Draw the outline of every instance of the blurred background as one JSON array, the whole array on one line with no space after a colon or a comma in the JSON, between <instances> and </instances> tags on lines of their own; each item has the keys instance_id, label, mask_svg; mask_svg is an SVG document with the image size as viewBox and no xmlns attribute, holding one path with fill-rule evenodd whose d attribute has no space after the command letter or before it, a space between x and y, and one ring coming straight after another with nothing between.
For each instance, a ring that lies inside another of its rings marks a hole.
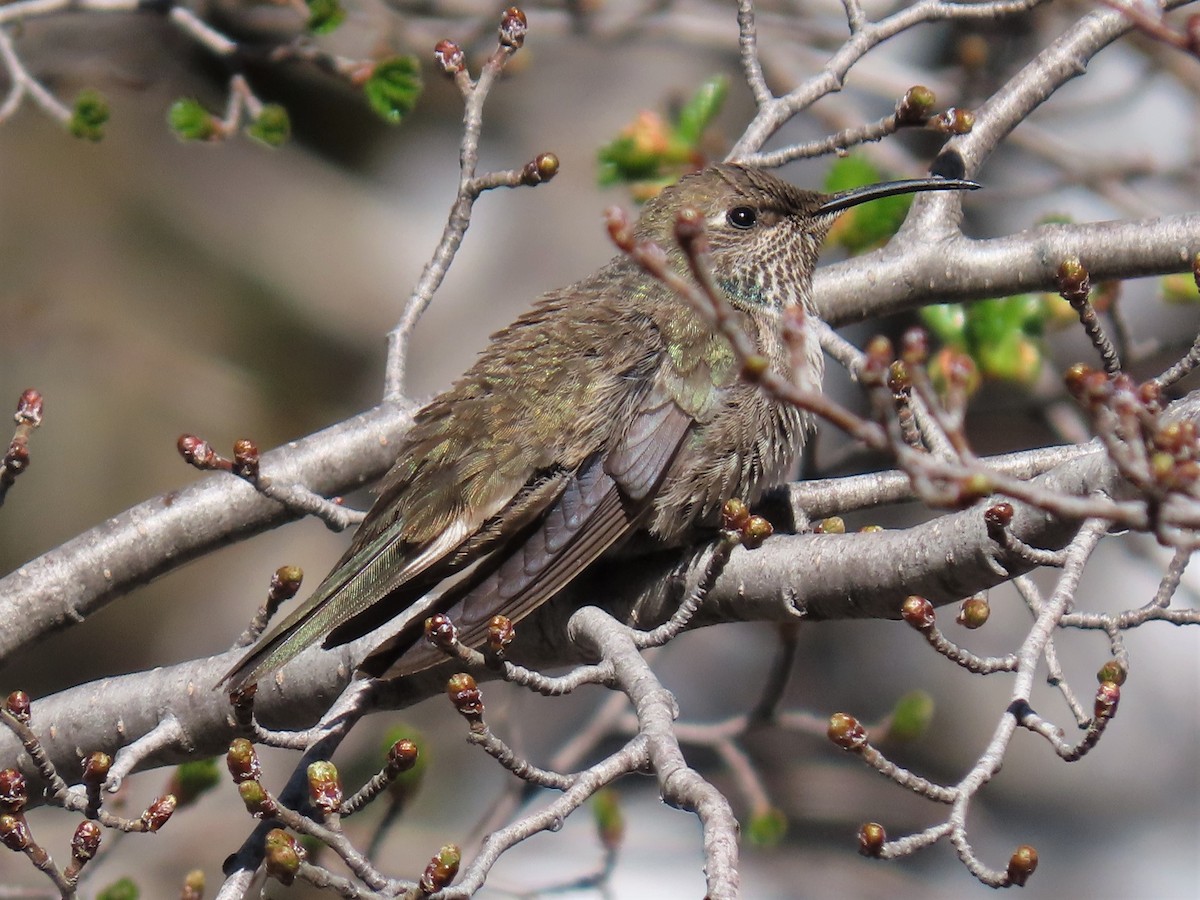
<instances>
[{"instance_id":1,"label":"blurred background","mask_svg":"<svg viewBox=\"0 0 1200 900\"><path fill-rule=\"evenodd\" d=\"M408 50L421 57L427 87L414 113L397 129L381 123L351 87L301 62L251 65L244 71L259 97L288 107L294 137L277 151L241 137L213 145L180 142L166 127L166 110L180 96L223 108L229 72L157 15L76 15L26 23L15 43L27 68L66 100L88 87L103 91L113 113L101 143L80 141L28 103L0 128L0 405L33 386L45 395L45 423L32 440L33 463L0 509L0 572L6 572L132 505L196 479L174 449L181 432L199 433L223 453L241 436L273 448L378 403L386 336L439 236L456 186L462 99L429 61L437 37L462 40L474 73L491 45L498 6L466 1L447 4L354 5L343 28L320 44L354 57ZM739 79L733 4L641 5L590 3L590 28L558 6L529 6L530 37L486 107L480 169L517 167L544 150L558 154L562 172L547 186L484 195L458 258L414 340L408 393L421 399L448 385L484 343L540 293L588 274L612 255L600 211L631 194L597 184L597 152L646 110L669 111L711 75L729 76L729 98L704 142L718 159L753 114L749 93ZM1002 774L972 806L972 839L983 858L1001 869L1017 843L1037 846L1042 862L1025 896L1194 897L1200 890L1200 640L1194 630L1150 626L1128 636L1134 667L1120 713L1097 751L1077 764L1061 764L1042 740L1018 734ZM969 232L983 237L1027 228L1053 213L1083 221L1197 210L1197 63L1143 39L1110 48L1019 131L980 175L988 190L969 197ZM744 846L745 897L961 897L984 892L943 845L891 864L860 859L854 835L862 821L882 821L892 836L937 822L944 812L884 781L823 740L767 731L745 745L790 827L778 846ZM276 567L300 564L314 585L348 541L313 522L299 522L184 567L5 663L0 688L41 696L100 677L209 655L226 649L254 612ZM788 704L823 715L846 710L868 722L886 715L908 690L928 691L937 710L926 734L887 753L934 780L955 782L984 747L1009 697L1006 677L972 678L936 655L903 623L846 621L805 627ZM909 84L930 84L942 106L977 104L1084 9L1080 4L1055 4L1045 12L975 30L927 27L883 46L854 72L845 91L789 124L780 141L795 141L886 114ZM447 705L434 701L403 715L429 742L427 782L384 847L389 872L415 877L438 845L462 840L508 777L464 742L461 722ZM125 838L93 875L84 896L128 874L148 897L177 896L185 872L199 867L216 886L222 861L251 827L226 780L155 837ZM684 720L711 721L747 710L767 671L775 639L773 628L743 624L687 635L667 648L656 667L678 696ZM697 897L703 893L699 831L693 818L662 806L649 779L617 785L630 824L609 897ZM988 383L975 402L971 434L980 453L1058 442L1057 372L1090 353L1079 332L1036 341L1046 363L1020 379ZM776 3L761 7L763 52L776 87L811 74L844 34L841 5ZM559 834L538 836L501 862L482 897L569 879L589 870L602 855L589 818L576 815ZM599 694L549 701L491 687L492 724L540 763L587 721ZM1101 609L1136 606L1151 599L1165 559L1154 545L1135 539L1111 546L1090 565L1080 594ZM1170 338L1140 375L1152 375L1197 333L1197 307L1164 305L1158 281L1128 284L1121 301L1138 339ZM213 23L247 44L280 39L298 28L294 9L231 2L205 10ZM989 627L965 639L979 653L1010 651L1028 627L1028 612L1011 591L995 591ZM942 139L920 132L871 148L873 162L893 175L918 174ZM392 716L359 727L338 758L349 784L376 768ZM1059 645L1064 664L1085 697L1108 648L1099 637L1070 635ZM52 809L30 815L39 839L62 861L75 818ZM26 859L0 855L0 886L45 887ZM129 815L164 789L164 770L128 780ZM784 170L798 185L820 188L830 161L817 159ZM880 509L847 524L904 525L925 512ZM701 752L691 760L746 809L717 759ZM1047 689L1038 710L1066 725L1070 717ZM837 436L822 435L817 460L844 459ZM912 319L848 330L855 343ZM277 784L290 768L290 754L267 757ZM828 389L853 396L836 372Z\"/></svg>"}]
</instances>

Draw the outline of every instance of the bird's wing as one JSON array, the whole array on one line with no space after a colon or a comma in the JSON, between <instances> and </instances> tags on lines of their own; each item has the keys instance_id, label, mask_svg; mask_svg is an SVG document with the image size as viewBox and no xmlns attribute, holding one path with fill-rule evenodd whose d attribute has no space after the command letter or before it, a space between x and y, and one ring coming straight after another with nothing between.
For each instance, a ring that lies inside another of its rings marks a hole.
<instances>
[{"instance_id":1,"label":"bird's wing","mask_svg":"<svg viewBox=\"0 0 1200 900\"><path fill-rule=\"evenodd\" d=\"M403 520L383 521L379 514L366 520L344 556L308 599L264 636L221 680L233 687L253 682L266 673L278 669L310 645L324 638L326 646L343 643L363 635L409 608L411 618L428 616L426 609L433 601L423 596L440 581L467 565L472 554L461 551L473 545L477 553L528 526L564 491L570 475L562 470L533 477L513 497L491 528L482 533L479 517L466 510L432 539L416 546L405 540ZM372 508L386 510L386 502Z\"/></svg>"},{"instance_id":2,"label":"bird's wing","mask_svg":"<svg viewBox=\"0 0 1200 900\"><path fill-rule=\"evenodd\" d=\"M458 628L459 638L467 646L478 646L485 641L489 620L498 612L517 622L554 595L601 554L640 525L657 488L695 421L659 386L648 391L624 433L616 436L607 454L595 454L580 467L532 530L506 545L499 545L465 579L441 592L428 611L446 612ZM425 613L405 614L401 630L373 651L358 668L375 677L410 674L444 661L442 652L420 640Z\"/></svg>"}]
</instances>

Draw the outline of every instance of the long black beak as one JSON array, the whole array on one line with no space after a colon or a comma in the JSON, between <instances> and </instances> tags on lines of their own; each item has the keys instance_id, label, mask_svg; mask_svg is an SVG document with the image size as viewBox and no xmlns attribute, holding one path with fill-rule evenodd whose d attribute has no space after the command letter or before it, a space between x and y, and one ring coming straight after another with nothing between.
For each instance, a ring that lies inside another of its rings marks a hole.
<instances>
[{"instance_id":1,"label":"long black beak","mask_svg":"<svg viewBox=\"0 0 1200 900\"><path fill-rule=\"evenodd\" d=\"M852 206L880 198L901 194L927 191L950 190L977 190L983 186L970 180L929 177L880 183L851 189L832 195L817 209L817 214L827 214L839 212Z\"/></svg>"}]
</instances>

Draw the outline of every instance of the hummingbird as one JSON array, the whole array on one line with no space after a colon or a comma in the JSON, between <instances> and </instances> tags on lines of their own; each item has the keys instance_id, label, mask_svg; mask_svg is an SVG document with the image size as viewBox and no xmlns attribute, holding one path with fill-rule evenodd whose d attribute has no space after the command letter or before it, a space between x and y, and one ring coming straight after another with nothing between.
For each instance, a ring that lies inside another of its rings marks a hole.
<instances>
[{"instance_id":1,"label":"hummingbird","mask_svg":"<svg viewBox=\"0 0 1200 900\"><path fill-rule=\"evenodd\" d=\"M552 597L608 549L639 535L660 545L680 545L717 525L723 503L733 497L751 503L790 473L811 430L810 416L742 379L731 346L686 302L623 255L582 281L544 295L512 324L496 333L467 373L417 413L374 503L342 558L306 602L259 640L222 680L233 689L257 681L319 640L327 647L345 644L391 622L395 630L358 665L362 676L397 678L443 662L445 654L422 639L426 618L445 612L468 647L484 644L490 619L500 613L516 623ZM824 362L815 340L796 374L781 332L785 310L798 306L813 313L812 277L821 245L839 212L866 201L901 193L979 188L975 182L935 177L888 182L831 194L802 190L761 169L722 163L686 176L646 204L634 228L635 239L650 239L667 251L670 264L684 274L688 263L673 238L678 211L690 207L704 218L713 280L774 372L819 384Z\"/></svg>"}]
</instances>

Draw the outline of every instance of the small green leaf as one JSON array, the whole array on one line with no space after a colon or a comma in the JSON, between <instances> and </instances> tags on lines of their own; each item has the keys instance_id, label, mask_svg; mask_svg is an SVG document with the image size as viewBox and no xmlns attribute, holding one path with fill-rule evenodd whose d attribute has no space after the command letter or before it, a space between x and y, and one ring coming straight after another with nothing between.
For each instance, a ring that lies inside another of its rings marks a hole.
<instances>
[{"instance_id":1,"label":"small green leaf","mask_svg":"<svg viewBox=\"0 0 1200 900\"><path fill-rule=\"evenodd\" d=\"M187 762L177 766L173 774L168 792L175 795L180 807L195 801L201 795L218 785L222 779L218 764L218 759L214 758Z\"/></svg>"},{"instance_id":2,"label":"small green leaf","mask_svg":"<svg viewBox=\"0 0 1200 900\"><path fill-rule=\"evenodd\" d=\"M101 94L93 90L85 90L79 94L74 103L72 115L68 123L69 130L76 137L96 142L103 138L103 127L110 115L108 104Z\"/></svg>"},{"instance_id":3,"label":"small green leaf","mask_svg":"<svg viewBox=\"0 0 1200 900\"><path fill-rule=\"evenodd\" d=\"M267 104L262 109L257 118L246 127L246 132L250 137L260 141L268 146L277 147L283 144L290 136L290 119L285 108L277 104Z\"/></svg>"},{"instance_id":4,"label":"small green leaf","mask_svg":"<svg viewBox=\"0 0 1200 900\"><path fill-rule=\"evenodd\" d=\"M1200 302L1200 290L1197 286L1196 279L1190 274L1179 273L1163 277L1160 282L1164 301L1171 304L1187 304L1194 305Z\"/></svg>"},{"instance_id":5,"label":"small green leaf","mask_svg":"<svg viewBox=\"0 0 1200 900\"><path fill-rule=\"evenodd\" d=\"M629 183L633 186L635 199L643 201L656 195L662 187L674 183L683 174L704 164L705 155L701 148L702 139L705 131L719 111L727 92L728 82L722 75L705 80L678 112L672 122L653 110L644 110L611 141L598 150L599 184Z\"/></svg>"},{"instance_id":6,"label":"small green leaf","mask_svg":"<svg viewBox=\"0 0 1200 900\"><path fill-rule=\"evenodd\" d=\"M864 156L857 154L850 154L837 159L829 169L822 189L829 193L837 193L866 185L877 183L884 179L882 173Z\"/></svg>"},{"instance_id":7,"label":"small green leaf","mask_svg":"<svg viewBox=\"0 0 1200 900\"><path fill-rule=\"evenodd\" d=\"M1022 294L1009 297L985 299L970 305L967 310L967 333L972 346L980 347L1006 340L1012 335L1038 335L1042 333L1046 314L1043 306L1034 296Z\"/></svg>"},{"instance_id":8,"label":"small green leaf","mask_svg":"<svg viewBox=\"0 0 1200 900\"><path fill-rule=\"evenodd\" d=\"M1019 331L1010 331L994 342L979 345L975 355L981 371L985 378L1031 384L1036 381L1041 368L1043 356L1040 345Z\"/></svg>"},{"instance_id":9,"label":"small green leaf","mask_svg":"<svg viewBox=\"0 0 1200 900\"><path fill-rule=\"evenodd\" d=\"M966 328L967 316L965 307L961 304L953 303L951 304L938 304L922 307L919 313L923 323L942 343L962 348L966 346Z\"/></svg>"},{"instance_id":10,"label":"small green leaf","mask_svg":"<svg viewBox=\"0 0 1200 900\"><path fill-rule=\"evenodd\" d=\"M916 690L906 694L898 700L892 714L888 737L895 740L906 741L915 740L925 733L929 726L935 711L935 704L931 695L924 691Z\"/></svg>"},{"instance_id":11,"label":"small green leaf","mask_svg":"<svg viewBox=\"0 0 1200 900\"><path fill-rule=\"evenodd\" d=\"M170 129L182 140L211 140L217 135L217 126L213 115L196 100L188 98L178 100L170 106L167 117Z\"/></svg>"},{"instance_id":12,"label":"small green leaf","mask_svg":"<svg viewBox=\"0 0 1200 900\"><path fill-rule=\"evenodd\" d=\"M720 111L728 91L728 78L723 75L716 75L705 80L679 111L675 131L679 140L685 144L694 147L699 143L704 131Z\"/></svg>"},{"instance_id":13,"label":"small green leaf","mask_svg":"<svg viewBox=\"0 0 1200 900\"><path fill-rule=\"evenodd\" d=\"M111 884L96 894L97 900L138 900L140 893L136 885L132 879L125 877Z\"/></svg>"},{"instance_id":14,"label":"small green leaf","mask_svg":"<svg viewBox=\"0 0 1200 900\"><path fill-rule=\"evenodd\" d=\"M784 813L777 808L771 807L752 816L747 828L747 837L751 844L764 847L770 847L777 846L786 834L788 826L788 822Z\"/></svg>"},{"instance_id":15,"label":"small green leaf","mask_svg":"<svg viewBox=\"0 0 1200 900\"><path fill-rule=\"evenodd\" d=\"M419 62L415 56L408 55L391 58L377 63L371 76L363 85L364 92L371 107L382 119L390 124L398 124L412 112L422 91L422 81Z\"/></svg>"},{"instance_id":16,"label":"small green leaf","mask_svg":"<svg viewBox=\"0 0 1200 900\"><path fill-rule=\"evenodd\" d=\"M829 240L854 254L876 247L894 235L904 221L913 199L911 193L877 199L849 209L839 216L830 232ZM885 176L862 155L850 154L837 160L829 170L824 187L828 193L837 193L886 180Z\"/></svg>"},{"instance_id":17,"label":"small green leaf","mask_svg":"<svg viewBox=\"0 0 1200 900\"><path fill-rule=\"evenodd\" d=\"M346 13L339 0L306 0L309 16L306 27L309 32L320 35L327 34L337 29L345 19Z\"/></svg>"},{"instance_id":18,"label":"small green leaf","mask_svg":"<svg viewBox=\"0 0 1200 900\"><path fill-rule=\"evenodd\" d=\"M603 788L593 795L591 802L593 816L602 844L609 849L616 849L621 845L625 834L625 819L617 792L611 788Z\"/></svg>"}]
</instances>

